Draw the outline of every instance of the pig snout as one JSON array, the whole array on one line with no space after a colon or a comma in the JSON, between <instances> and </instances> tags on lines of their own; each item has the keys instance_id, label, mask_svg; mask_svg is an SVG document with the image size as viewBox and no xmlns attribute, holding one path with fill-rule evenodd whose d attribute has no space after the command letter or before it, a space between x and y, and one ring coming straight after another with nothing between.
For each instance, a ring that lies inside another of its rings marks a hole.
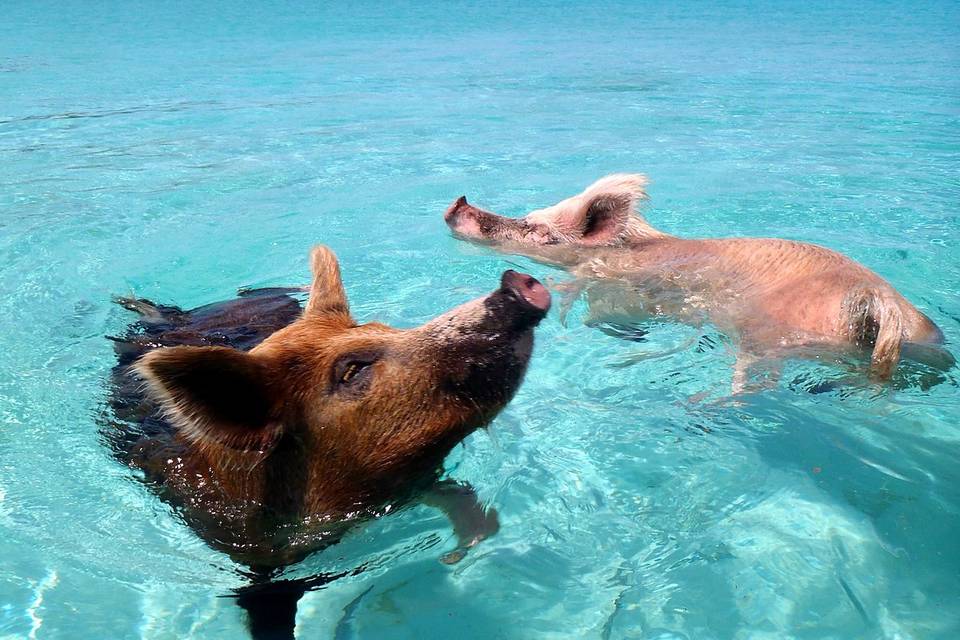
<instances>
[{"instance_id":1,"label":"pig snout","mask_svg":"<svg viewBox=\"0 0 960 640\"><path fill-rule=\"evenodd\" d=\"M483 324L483 331L491 331L495 332L504 330L524 332L536 326L546 316L551 304L550 294L542 284L530 275L509 270L501 275L501 287L485 299L484 304L487 312Z\"/></svg>"},{"instance_id":2,"label":"pig snout","mask_svg":"<svg viewBox=\"0 0 960 640\"><path fill-rule=\"evenodd\" d=\"M447 209L444 214L444 219L448 225L454 226L458 221L461 212L466 209L472 209L472 207L467 201L465 196L460 196L457 200L452 203Z\"/></svg>"},{"instance_id":3,"label":"pig snout","mask_svg":"<svg viewBox=\"0 0 960 640\"><path fill-rule=\"evenodd\" d=\"M467 203L466 196L461 196L444 212L444 220L451 230L461 235L469 237L479 237L483 236L480 222L480 218L487 213Z\"/></svg>"},{"instance_id":4,"label":"pig snout","mask_svg":"<svg viewBox=\"0 0 960 640\"><path fill-rule=\"evenodd\" d=\"M549 310L551 303L551 297L549 292L540 282L530 275L510 270L506 270L501 277L501 289L512 294L538 311L544 314Z\"/></svg>"},{"instance_id":5,"label":"pig snout","mask_svg":"<svg viewBox=\"0 0 960 640\"><path fill-rule=\"evenodd\" d=\"M544 286L532 276L507 269L502 275L499 288L487 296L471 301L427 325L434 338L440 338L445 346L442 367L446 374L448 387L458 395L468 397L473 405L501 407L508 401L520 384L532 352L534 327L546 316L551 304L550 294Z\"/></svg>"}]
</instances>

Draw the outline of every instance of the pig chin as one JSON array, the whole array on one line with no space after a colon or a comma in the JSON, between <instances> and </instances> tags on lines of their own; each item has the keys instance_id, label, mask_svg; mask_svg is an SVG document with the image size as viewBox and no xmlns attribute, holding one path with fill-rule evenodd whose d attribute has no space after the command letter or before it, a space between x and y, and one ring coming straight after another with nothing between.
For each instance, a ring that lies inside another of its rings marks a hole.
<instances>
[{"instance_id":1,"label":"pig chin","mask_svg":"<svg viewBox=\"0 0 960 640\"><path fill-rule=\"evenodd\" d=\"M483 224L470 217L461 219L456 226L449 226L455 237L477 244L495 247L504 246L538 244L545 244L546 240L534 235L521 223L508 219L504 219L493 224Z\"/></svg>"},{"instance_id":2,"label":"pig chin","mask_svg":"<svg viewBox=\"0 0 960 640\"><path fill-rule=\"evenodd\" d=\"M477 413L475 419L482 423L487 421L510 401L522 382L532 350L532 330L527 330L499 343L491 351L479 352L469 347L458 352L452 360L448 362L443 373L443 387L445 391L458 398Z\"/></svg>"},{"instance_id":3,"label":"pig chin","mask_svg":"<svg viewBox=\"0 0 960 640\"><path fill-rule=\"evenodd\" d=\"M550 306L550 295L540 282L528 275L507 270L501 278L501 288L488 296L464 306L442 324L450 346L443 369L447 389L484 411L496 411L508 402L522 381L532 350L534 328L546 314Z\"/></svg>"},{"instance_id":4,"label":"pig chin","mask_svg":"<svg viewBox=\"0 0 960 640\"><path fill-rule=\"evenodd\" d=\"M455 236L477 243L493 245L513 240L518 241L522 239L527 230L523 221L503 217L493 213L475 207L466 202L465 197L461 197L448 208L444 215L444 220Z\"/></svg>"},{"instance_id":5,"label":"pig chin","mask_svg":"<svg viewBox=\"0 0 960 640\"><path fill-rule=\"evenodd\" d=\"M531 328L519 336L519 337L514 343L513 348L514 357L524 362L524 363L528 362L532 353L533 343L533 329Z\"/></svg>"}]
</instances>

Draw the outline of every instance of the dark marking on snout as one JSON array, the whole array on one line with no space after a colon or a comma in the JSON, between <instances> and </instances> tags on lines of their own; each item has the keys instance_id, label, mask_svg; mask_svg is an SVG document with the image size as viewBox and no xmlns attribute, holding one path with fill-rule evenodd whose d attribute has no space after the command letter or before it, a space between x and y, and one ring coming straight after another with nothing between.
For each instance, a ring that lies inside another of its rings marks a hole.
<instances>
[{"instance_id":1,"label":"dark marking on snout","mask_svg":"<svg viewBox=\"0 0 960 640\"><path fill-rule=\"evenodd\" d=\"M460 196L444 213L445 221L454 234L476 243L492 245L502 242L517 241L545 245L559 244L560 240L546 225L532 223L525 218L510 218L477 208L467 202L465 196Z\"/></svg>"},{"instance_id":2,"label":"dark marking on snout","mask_svg":"<svg viewBox=\"0 0 960 640\"><path fill-rule=\"evenodd\" d=\"M538 280L528 274L507 270L501 276L501 287L513 293L529 304L545 313L549 310L551 303L550 293Z\"/></svg>"},{"instance_id":3,"label":"dark marking on snout","mask_svg":"<svg viewBox=\"0 0 960 640\"><path fill-rule=\"evenodd\" d=\"M461 196L444 212L444 220L453 231L469 237L475 240L491 240L508 228L509 225L519 226L522 222L521 220L508 219L488 211L483 210L468 203L465 196ZM476 226L479 236L464 227L472 222Z\"/></svg>"},{"instance_id":4,"label":"dark marking on snout","mask_svg":"<svg viewBox=\"0 0 960 640\"><path fill-rule=\"evenodd\" d=\"M501 288L486 298L484 305L487 311L485 324L492 328L495 327L512 331L524 331L533 327L545 316L550 307L550 294L542 284L531 276L508 269L501 277Z\"/></svg>"},{"instance_id":5,"label":"dark marking on snout","mask_svg":"<svg viewBox=\"0 0 960 640\"><path fill-rule=\"evenodd\" d=\"M542 284L530 275L509 270L501 276L501 287L484 300L485 313L482 321L460 339L449 360L444 365L450 373L446 389L480 404L502 405L507 403L519 385L525 372L532 344L532 330L546 314L550 307L550 294Z\"/></svg>"}]
</instances>

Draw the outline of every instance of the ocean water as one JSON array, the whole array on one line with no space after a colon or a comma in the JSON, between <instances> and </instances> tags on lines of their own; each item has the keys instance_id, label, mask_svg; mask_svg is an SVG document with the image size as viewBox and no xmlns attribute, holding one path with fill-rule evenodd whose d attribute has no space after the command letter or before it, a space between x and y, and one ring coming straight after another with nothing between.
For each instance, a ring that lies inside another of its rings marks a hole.
<instances>
[{"instance_id":1,"label":"ocean water","mask_svg":"<svg viewBox=\"0 0 960 640\"><path fill-rule=\"evenodd\" d=\"M109 298L130 293L187 307L229 298L238 287L305 283L309 246L322 241L338 251L356 317L410 327L495 287L501 270L517 267L561 283L561 272L459 243L449 236L440 214L461 193L482 207L512 215L553 203L610 171L640 171L652 178L647 216L655 226L682 236L770 235L812 241L843 251L883 275L942 327L956 356L960 337L960 6L953 2L347 3L23 2L5 1L0 22L0 638L241 638L241 610L222 596L243 583L235 565L206 545L108 454L97 435L113 354L107 339L133 319ZM554 310L542 324L527 380L510 407L451 454L447 468L500 512L501 531L451 569L437 560L453 544L451 528L437 512L418 506L371 523L291 570L296 577L369 565L368 570L303 597L297 622L303 638L689 638L954 638L960 636L960 395L956 369L937 385L820 385L840 375L828 363L790 362L778 387L730 401L730 343L714 332L663 322L637 343L584 326L581 302L563 324Z\"/></svg>"}]
</instances>

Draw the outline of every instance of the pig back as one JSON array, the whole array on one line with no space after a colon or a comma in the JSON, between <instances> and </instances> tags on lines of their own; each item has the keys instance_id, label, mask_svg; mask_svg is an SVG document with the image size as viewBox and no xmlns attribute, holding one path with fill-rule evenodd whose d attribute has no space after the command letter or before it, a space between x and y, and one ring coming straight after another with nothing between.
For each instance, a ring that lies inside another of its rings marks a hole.
<instances>
[{"instance_id":1,"label":"pig back","mask_svg":"<svg viewBox=\"0 0 960 640\"><path fill-rule=\"evenodd\" d=\"M293 294L300 290L272 288L243 291L236 299L202 306L186 311L176 306L160 305L145 299L117 299L120 304L140 314L139 319L129 325L122 335L109 338L113 343L118 362L111 370L108 404L102 434L117 459L130 466L141 467L150 454L149 448L166 449L174 447L172 426L158 413L155 403L145 395L141 381L131 372L131 366L139 357L156 348L181 345L198 346L222 346L248 351L275 332L296 320L302 312L301 303Z\"/></svg>"}]
</instances>

